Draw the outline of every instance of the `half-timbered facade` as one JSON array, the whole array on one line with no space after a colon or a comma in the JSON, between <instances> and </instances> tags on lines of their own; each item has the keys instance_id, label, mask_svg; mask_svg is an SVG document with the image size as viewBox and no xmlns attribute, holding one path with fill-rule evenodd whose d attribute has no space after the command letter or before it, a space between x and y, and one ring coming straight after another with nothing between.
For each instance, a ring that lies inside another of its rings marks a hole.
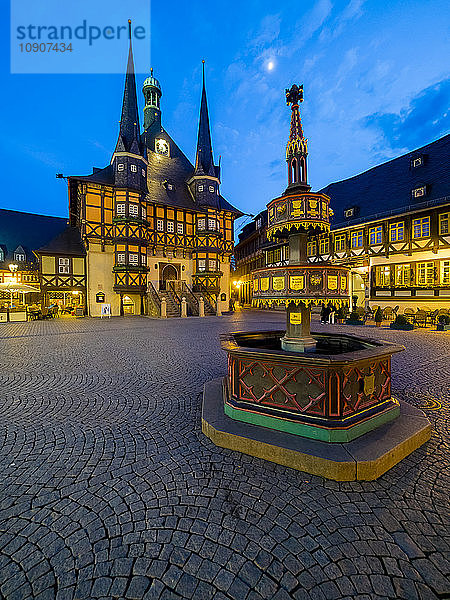
<instances>
[{"instance_id":1,"label":"half-timbered facade","mask_svg":"<svg viewBox=\"0 0 450 600\"><path fill-rule=\"evenodd\" d=\"M71 225L79 228L86 251L88 312L94 316L100 314L100 307L96 301L97 292L102 292L114 315L129 313L142 314L153 312L148 304L169 294L179 303L181 296L187 294L192 298L202 295L214 306L218 301L223 309L228 307L230 291L230 259L233 253L233 221L241 213L227 202L220 193L220 166L214 165L203 66L203 83L195 166L191 164L161 124L161 86L152 73L144 82L144 132L140 133L132 50L130 44L118 141L110 164L103 169L95 169L90 176L69 176L69 209Z\"/></svg>"},{"instance_id":2,"label":"half-timbered facade","mask_svg":"<svg viewBox=\"0 0 450 600\"><path fill-rule=\"evenodd\" d=\"M331 261L351 267L351 294L356 297L359 305L399 306L400 313L405 308L450 308L450 179L449 156L450 136L448 135L430 144L349 179L329 185L321 191L330 197L334 212L331 232L310 238L307 249L309 262ZM275 244L266 243L264 248L266 265L283 267L289 260L287 243L282 241ZM237 259L237 276L243 263Z\"/></svg>"}]
</instances>

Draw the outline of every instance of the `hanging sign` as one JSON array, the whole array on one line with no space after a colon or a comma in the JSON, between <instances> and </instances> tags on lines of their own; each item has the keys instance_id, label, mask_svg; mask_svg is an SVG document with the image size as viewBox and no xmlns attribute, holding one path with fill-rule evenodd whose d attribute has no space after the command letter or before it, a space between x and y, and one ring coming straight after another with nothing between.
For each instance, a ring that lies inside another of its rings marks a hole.
<instances>
[{"instance_id":1,"label":"hanging sign","mask_svg":"<svg viewBox=\"0 0 450 600\"><path fill-rule=\"evenodd\" d=\"M268 291L269 287L269 277L265 277L260 279L260 288L262 292Z\"/></svg>"},{"instance_id":2,"label":"hanging sign","mask_svg":"<svg viewBox=\"0 0 450 600\"><path fill-rule=\"evenodd\" d=\"M295 290L300 290L304 289L304 275L299 275L301 276L291 276L290 278L289 285L290 289Z\"/></svg>"},{"instance_id":3,"label":"hanging sign","mask_svg":"<svg viewBox=\"0 0 450 600\"><path fill-rule=\"evenodd\" d=\"M96 303L104 303L105 299L105 293L103 292L98 292L96 295Z\"/></svg>"},{"instance_id":4,"label":"hanging sign","mask_svg":"<svg viewBox=\"0 0 450 600\"><path fill-rule=\"evenodd\" d=\"M301 315L302 317L301 312L291 312L290 315L290 323L296 325L302 324L300 323L302 322Z\"/></svg>"},{"instance_id":5,"label":"hanging sign","mask_svg":"<svg viewBox=\"0 0 450 600\"><path fill-rule=\"evenodd\" d=\"M272 284L273 290L278 291L284 290L285 288L285 278L284 276L282 277L273 277L272 280Z\"/></svg>"},{"instance_id":6,"label":"hanging sign","mask_svg":"<svg viewBox=\"0 0 450 600\"><path fill-rule=\"evenodd\" d=\"M328 275L328 289L331 290L337 290L337 284L338 280L337 276L334 276Z\"/></svg>"}]
</instances>

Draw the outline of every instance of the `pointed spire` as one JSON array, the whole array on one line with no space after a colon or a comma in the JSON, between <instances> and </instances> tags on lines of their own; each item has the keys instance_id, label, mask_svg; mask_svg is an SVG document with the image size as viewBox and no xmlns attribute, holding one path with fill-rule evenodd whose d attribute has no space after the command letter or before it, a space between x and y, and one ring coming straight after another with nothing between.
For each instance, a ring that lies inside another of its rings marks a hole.
<instances>
[{"instance_id":1,"label":"pointed spire","mask_svg":"<svg viewBox=\"0 0 450 600\"><path fill-rule=\"evenodd\" d=\"M116 151L130 151L140 155L139 130L139 119L135 77L132 44L132 39L131 20L128 20L129 32L129 49L122 108L119 137L117 142Z\"/></svg>"},{"instance_id":2,"label":"pointed spire","mask_svg":"<svg viewBox=\"0 0 450 600\"><path fill-rule=\"evenodd\" d=\"M291 118L289 139L286 148L286 158L288 165L288 190L294 191L305 190L309 190L310 186L307 182L307 140L304 136L301 120L299 105L303 100L303 85L299 86L293 84L291 88L285 90L287 105L291 105Z\"/></svg>"},{"instance_id":3,"label":"pointed spire","mask_svg":"<svg viewBox=\"0 0 450 600\"><path fill-rule=\"evenodd\" d=\"M202 94L200 111L198 135L197 149L195 167L195 174L197 175L201 174L216 177L216 171L214 166L211 139L205 82L205 60L202 61L203 81Z\"/></svg>"}]
</instances>

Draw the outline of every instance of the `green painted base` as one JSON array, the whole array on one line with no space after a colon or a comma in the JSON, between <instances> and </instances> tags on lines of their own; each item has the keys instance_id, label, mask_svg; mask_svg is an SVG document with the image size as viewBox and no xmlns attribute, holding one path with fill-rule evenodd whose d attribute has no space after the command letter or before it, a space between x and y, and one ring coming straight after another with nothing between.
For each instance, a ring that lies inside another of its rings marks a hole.
<instances>
[{"instance_id":1,"label":"green painted base","mask_svg":"<svg viewBox=\"0 0 450 600\"><path fill-rule=\"evenodd\" d=\"M202 432L217 446L236 451L298 470L337 481L375 480L427 441L431 435L431 425L421 410L400 401L400 416L393 422L387 423L353 441L333 444L318 440L311 439L231 419L223 411L223 378L205 383L203 396L202 419Z\"/></svg>"},{"instance_id":2,"label":"green painted base","mask_svg":"<svg viewBox=\"0 0 450 600\"><path fill-rule=\"evenodd\" d=\"M230 406L225 400L224 405L224 411L227 416L235 420L308 438L322 441L330 443L336 443L349 442L382 425L396 419L400 414L400 407L398 403L393 404L386 402L386 411L368 418L359 423L346 427L344 423L335 428L328 428L311 425L243 410ZM361 419L364 419L364 412L361 412Z\"/></svg>"}]
</instances>

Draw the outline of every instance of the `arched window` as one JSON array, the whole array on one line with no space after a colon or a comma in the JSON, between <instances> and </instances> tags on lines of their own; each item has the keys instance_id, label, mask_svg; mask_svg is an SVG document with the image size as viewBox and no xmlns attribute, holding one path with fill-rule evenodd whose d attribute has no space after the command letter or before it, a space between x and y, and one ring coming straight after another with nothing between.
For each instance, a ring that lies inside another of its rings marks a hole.
<instances>
[{"instance_id":1,"label":"arched window","mask_svg":"<svg viewBox=\"0 0 450 600\"><path fill-rule=\"evenodd\" d=\"M293 183L297 182L297 160L294 158L291 163L291 183Z\"/></svg>"}]
</instances>

